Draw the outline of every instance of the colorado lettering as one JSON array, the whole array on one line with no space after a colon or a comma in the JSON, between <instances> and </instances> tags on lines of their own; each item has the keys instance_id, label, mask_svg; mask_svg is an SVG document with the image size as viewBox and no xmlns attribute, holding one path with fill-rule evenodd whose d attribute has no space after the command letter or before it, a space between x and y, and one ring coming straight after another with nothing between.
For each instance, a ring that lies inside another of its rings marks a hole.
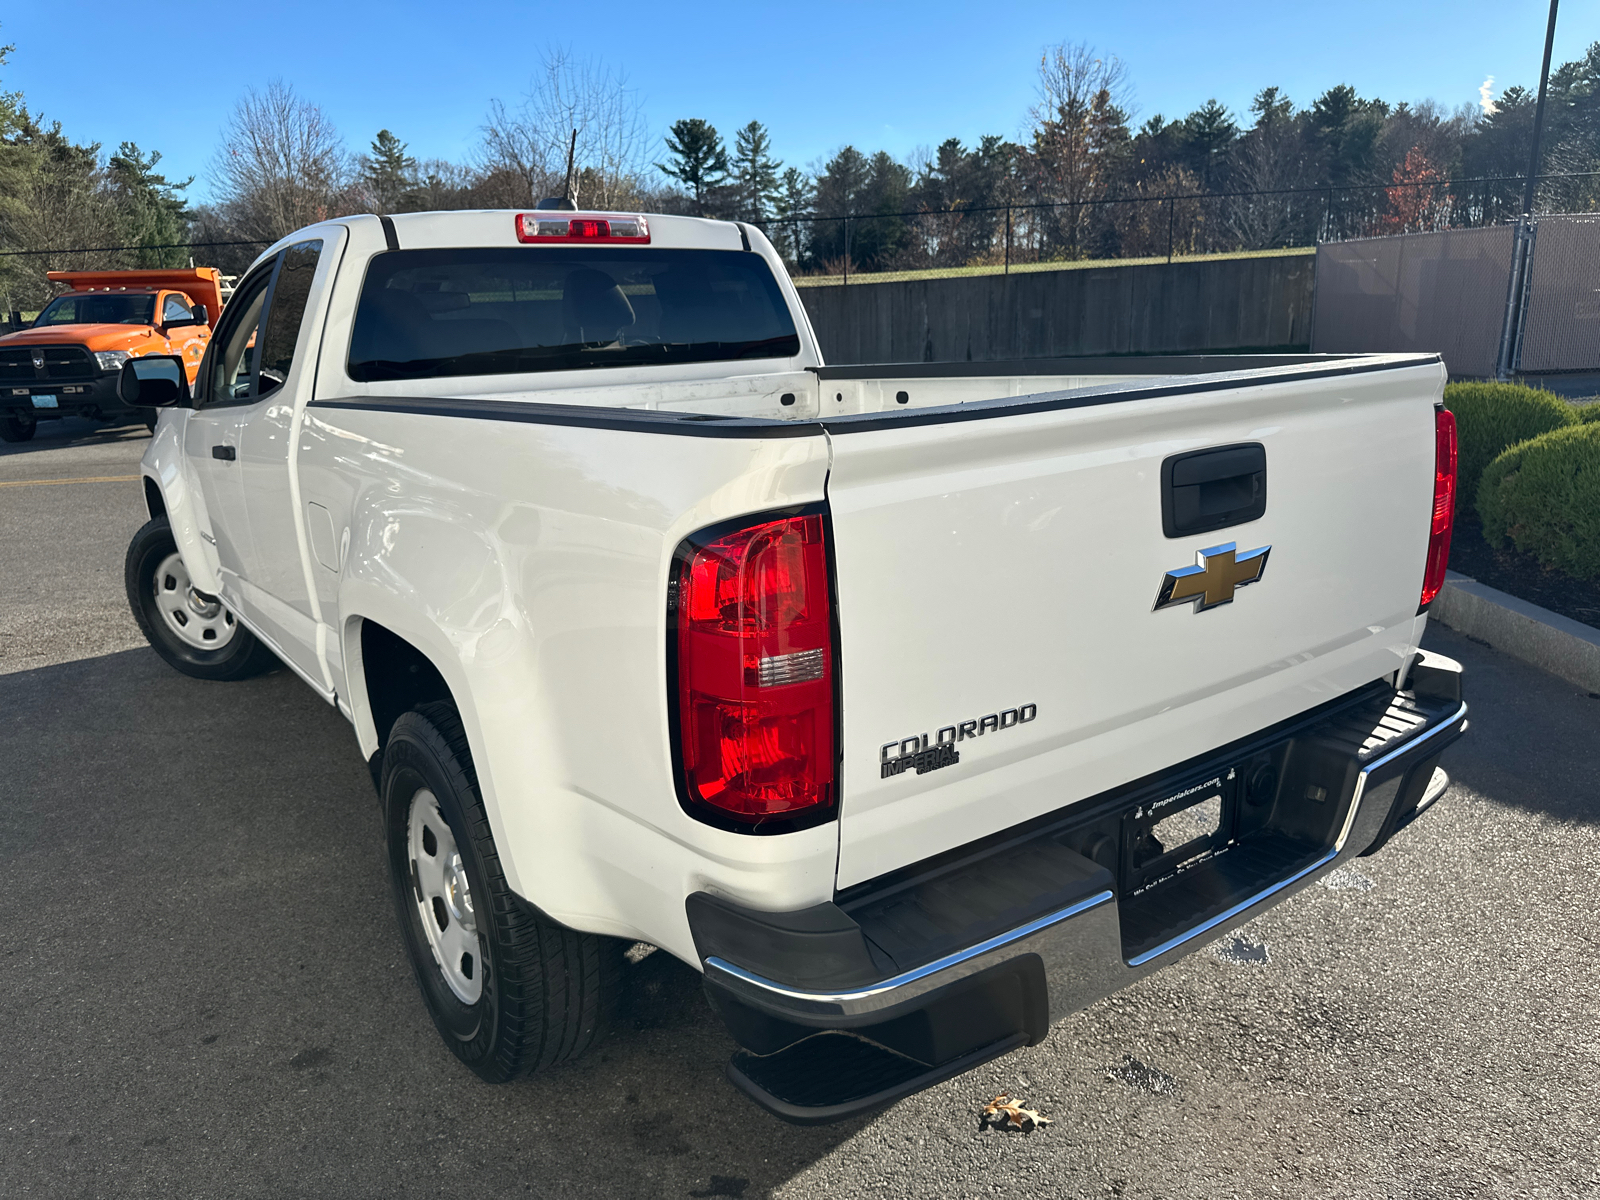
<instances>
[{"instance_id":1,"label":"colorado lettering","mask_svg":"<svg viewBox=\"0 0 1600 1200\"><path fill-rule=\"evenodd\" d=\"M1019 726L1035 719L1037 715L1037 704L1027 704L940 727L931 738L927 733L884 743L880 748L880 778L887 779L913 769L918 774L956 764L961 760L956 743Z\"/></svg>"}]
</instances>

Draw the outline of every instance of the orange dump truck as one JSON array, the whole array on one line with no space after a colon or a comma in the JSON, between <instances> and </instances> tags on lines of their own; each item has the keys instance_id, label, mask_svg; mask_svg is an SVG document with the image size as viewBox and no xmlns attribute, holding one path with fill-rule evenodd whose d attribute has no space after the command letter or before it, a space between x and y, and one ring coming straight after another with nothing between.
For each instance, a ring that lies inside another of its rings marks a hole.
<instances>
[{"instance_id":1,"label":"orange dump truck","mask_svg":"<svg viewBox=\"0 0 1600 1200\"><path fill-rule=\"evenodd\" d=\"M214 267L149 270L48 272L48 279L69 289L54 298L28 327L0 337L0 440L15 442L31 439L40 420L76 415L107 422L151 421L151 412L127 407L117 395L121 366L127 359L152 354L181 355L193 383L223 301L221 276Z\"/></svg>"}]
</instances>

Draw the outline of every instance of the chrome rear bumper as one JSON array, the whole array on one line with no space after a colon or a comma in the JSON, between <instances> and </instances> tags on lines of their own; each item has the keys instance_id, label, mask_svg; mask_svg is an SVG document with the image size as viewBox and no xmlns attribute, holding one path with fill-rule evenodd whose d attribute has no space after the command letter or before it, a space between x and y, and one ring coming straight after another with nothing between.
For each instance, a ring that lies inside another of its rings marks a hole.
<instances>
[{"instance_id":1,"label":"chrome rear bumper","mask_svg":"<svg viewBox=\"0 0 1600 1200\"><path fill-rule=\"evenodd\" d=\"M1423 654L1406 693L1374 685L1207 756L1007 833L842 894L835 902L792 913L758 913L699 892L687 904L709 998L744 1048L727 1067L730 1080L759 1104L786 1120L816 1124L874 1108L1044 1037L1052 1022L1096 1002L1258 915L1354 856L1372 853L1438 800L1448 785L1438 755L1467 728L1458 663ZM1222 815L1213 833L1168 850L1154 835L1153 813L1169 816L1197 803L1208 788L1219 796ZM1270 796L1258 795L1257 779L1270 779Z\"/></svg>"}]
</instances>

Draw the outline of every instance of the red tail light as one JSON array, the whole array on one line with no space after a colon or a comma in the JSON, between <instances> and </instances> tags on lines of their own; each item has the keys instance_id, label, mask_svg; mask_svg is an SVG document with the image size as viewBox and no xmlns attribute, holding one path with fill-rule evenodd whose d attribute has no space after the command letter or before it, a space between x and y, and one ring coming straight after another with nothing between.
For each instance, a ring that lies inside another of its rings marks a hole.
<instances>
[{"instance_id":1,"label":"red tail light","mask_svg":"<svg viewBox=\"0 0 1600 1200\"><path fill-rule=\"evenodd\" d=\"M646 219L641 215L609 215L604 217L549 211L516 214L516 230L519 241L526 243L580 243L599 242L633 244L648 244L651 239Z\"/></svg>"},{"instance_id":2,"label":"red tail light","mask_svg":"<svg viewBox=\"0 0 1600 1200\"><path fill-rule=\"evenodd\" d=\"M823 517L813 514L770 519L702 542L686 542L676 558L676 722L682 788L691 810L708 805L725 819L752 826L771 820L821 816L834 805L835 761L832 617Z\"/></svg>"},{"instance_id":3,"label":"red tail light","mask_svg":"<svg viewBox=\"0 0 1600 1200\"><path fill-rule=\"evenodd\" d=\"M1420 598L1419 613L1427 609L1436 598L1444 583L1449 557L1457 488L1457 431L1453 412L1439 408L1436 412L1436 465L1430 537L1425 575Z\"/></svg>"}]
</instances>

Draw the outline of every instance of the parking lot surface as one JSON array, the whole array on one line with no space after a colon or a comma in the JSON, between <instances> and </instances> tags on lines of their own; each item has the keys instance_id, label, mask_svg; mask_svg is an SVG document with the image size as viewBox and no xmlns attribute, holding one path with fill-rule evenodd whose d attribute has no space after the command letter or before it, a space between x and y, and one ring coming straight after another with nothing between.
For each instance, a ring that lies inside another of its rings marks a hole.
<instances>
[{"instance_id":1,"label":"parking lot surface","mask_svg":"<svg viewBox=\"0 0 1600 1200\"><path fill-rule=\"evenodd\" d=\"M1020 1051L869 1118L812 1130L781 1125L736 1094L720 1073L733 1047L701 996L695 972L658 951L631 965L630 1002L615 1033L589 1059L507 1087L485 1086L456 1062L434 1033L405 962L388 895L373 791L348 724L286 671L240 684L202 683L175 674L145 648L122 598L122 551L145 514L136 474L145 434L63 421L0 453L0 1002L7 1021L0 1089L0 1196L759 1196L1490 1197L1600 1196L1600 699L1443 629L1427 644L1467 664L1471 733L1445 760L1456 784L1431 814L1391 844L1165 971L1057 1025L1045 1045ZM1053 1119L1031 1134L985 1126L979 1110L1002 1091Z\"/></svg>"}]
</instances>

